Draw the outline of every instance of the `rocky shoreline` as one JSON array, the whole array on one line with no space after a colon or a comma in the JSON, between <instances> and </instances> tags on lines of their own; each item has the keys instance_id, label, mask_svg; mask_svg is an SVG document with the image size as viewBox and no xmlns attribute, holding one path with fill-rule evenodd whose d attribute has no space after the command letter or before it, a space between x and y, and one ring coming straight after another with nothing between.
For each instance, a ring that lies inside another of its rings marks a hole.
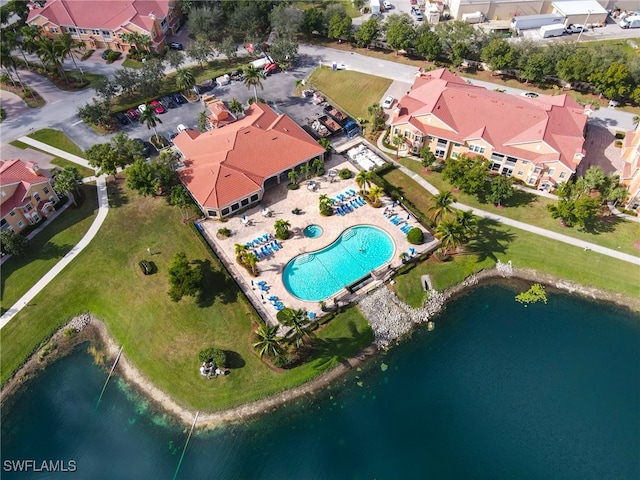
<instances>
[{"instance_id":1,"label":"rocky shoreline","mask_svg":"<svg viewBox=\"0 0 640 480\"><path fill-rule=\"evenodd\" d=\"M499 262L495 269L485 271L472 275L459 284L443 292L431 290L424 306L418 309L412 308L402 302L389 288L381 287L361 299L358 306L371 324L375 337L374 343L356 356L300 386L254 402L217 412L199 414L197 428L212 428L248 419L273 410L292 401L315 393L375 355L381 349L385 349L398 342L417 326L430 321L445 307L446 303L476 284L509 278L522 281L543 283L553 288L597 300L610 302L640 312L640 299L633 299L586 287L531 270L513 268L510 264L503 264ZM48 343L56 345L55 352L42 361L37 351L2 389L0 399L2 403L21 385L35 374L80 343L89 340L100 345L112 360L116 357L119 347L108 333L104 323L85 313L74 318L55 333ZM116 370L155 404L185 425L191 425L196 413L175 401L140 373L128 360L125 351L120 359ZM72 328L74 335L66 334Z\"/></svg>"}]
</instances>

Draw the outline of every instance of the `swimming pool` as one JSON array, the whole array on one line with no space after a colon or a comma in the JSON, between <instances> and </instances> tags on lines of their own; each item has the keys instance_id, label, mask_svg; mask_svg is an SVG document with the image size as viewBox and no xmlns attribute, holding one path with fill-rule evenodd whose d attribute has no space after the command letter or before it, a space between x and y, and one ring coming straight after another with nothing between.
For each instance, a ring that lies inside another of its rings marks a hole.
<instances>
[{"instance_id":1,"label":"swimming pool","mask_svg":"<svg viewBox=\"0 0 640 480\"><path fill-rule=\"evenodd\" d=\"M321 301L331 296L344 287L353 283L371 272L392 258L394 250L394 244L390 236L385 232L377 227L362 225L348 228L331 244L324 248L315 252L298 255L287 264L283 272L283 281L286 289L293 295L303 300L310 301Z\"/></svg>"},{"instance_id":2,"label":"swimming pool","mask_svg":"<svg viewBox=\"0 0 640 480\"><path fill-rule=\"evenodd\" d=\"M304 228L303 232L306 237L311 238L316 238L322 235L323 231L322 227L316 224L311 224Z\"/></svg>"}]
</instances>

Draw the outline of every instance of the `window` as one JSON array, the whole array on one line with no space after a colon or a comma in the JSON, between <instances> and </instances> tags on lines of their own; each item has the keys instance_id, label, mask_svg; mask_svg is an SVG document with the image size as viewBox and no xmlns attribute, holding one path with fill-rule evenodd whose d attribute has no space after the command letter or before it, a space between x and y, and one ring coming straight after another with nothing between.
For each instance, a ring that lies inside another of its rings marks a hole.
<instances>
[{"instance_id":1,"label":"window","mask_svg":"<svg viewBox=\"0 0 640 480\"><path fill-rule=\"evenodd\" d=\"M7 223L6 218L5 220L4 218L0 220L0 227L4 227Z\"/></svg>"},{"instance_id":2,"label":"window","mask_svg":"<svg viewBox=\"0 0 640 480\"><path fill-rule=\"evenodd\" d=\"M87 30L82 28L79 29L80 34L84 34L83 35L87 33Z\"/></svg>"},{"instance_id":3,"label":"window","mask_svg":"<svg viewBox=\"0 0 640 480\"><path fill-rule=\"evenodd\" d=\"M455 159L456 158L457 158L459 154L457 153L459 152L452 152L451 157Z\"/></svg>"},{"instance_id":4,"label":"window","mask_svg":"<svg viewBox=\"0 0 640 480\"><path fill-rule=\"evenodd\" d=\"M237 204L233 204L231 208L232 211L237 211L240 207L240 205L236 203Z\"/></svg>"},{"instance_id":5,"label":"window","mask_svg":"<svg viewBox=\"0 0 640 480\"><path fill-rule=\"evenodd\" d=\"M434 155L438 158L444 158L446 154L446 152L444 149L436 148Z\"/></svg>"},{"instance_id":6,"label":"window","mask_svg":"<svg viewBox=\"0 0 640 480\"><path fill-rule=\"evenodd\" d=\"M513 172L513 169L506 167L502 169L501 174L504 176L511 176Z\"/></svg>"},{"instance_id":7,"label":"window","mask_svg":"<svg viewBox=\"0 0 640 480\"><path fill-rule=\"evenodd\" d=\"M165 28L167 23L166 19L163 19L160 24L162 25L160 26L164 29Z\"/></svg>"},{"instance_id":8,"label":"window","mask_svg":"<svg viewBox=\"0 0 640 480\"><path fill-rule=\"evenodd\" d=\"M517 174L517 176L522 176L524 172L522 171L518 171Z\"/></svg>"},{"instance_id":9,"label":"window","mask_svg":"<svg viewBox=\"0 0 640 480\"><path fill-rule=\"evenodd\" d=\"M18 221L17 224L18 227L21 228L25 225L24 224L22 221Z\"/></svg>"},{"instance_id":10,"label":"window","mask_svg":"<svg viewBox=\"0 0 640 480\"><path fill-rule=\"evenodd\" d=\"M513 166L516 164L517 160L516 158L512 157L507 157L505 165L509 166Z\"/></svg>"},{"instance_id":11,"label":"window","mask_svg":"<svg viewBox=\"0 0 640 480\"><path fill-rule=\"evenodd\" d=\"M97 29L92 29L92 34L95 35L99 35L100 33L101 32Z\"/></svg>"},{"instance_id":12,"label":"window","mask_svg":"<svg viewBox=\"0 0 640 480\"><path fill-rule=\"evenodd\" d=\"M527 181L528 184L533 184L535 183L535 179L534 177L530 177Z\"/></svg>"},{"instance_id":13,"label":"window","mask_svg":"<svg viewBox=\"0 0 640 480\"><path fill-rule=\"evenodd\" d=\"M46 187L44 187L43 190L44 193L47 194L49 193L49 189Z\"/></svg>"},{"instance_id":14,"label":"window","mask_svg":"<svg viewBox=\"0 0 640 480\"><path fill-rule=\"evenodd\" d=\"M485 147L484 147L477 145L470 144L469 147L469 151L473 151L472 152L481 154L485 152Z\"/></svg>"},{"instance_id":15,"label":"window","mask_svg":"<svg viewBox=\"0 0 640 480\"><path fill-rule=\"evenodd\" d=\"M422 136L418 135L415 135L414 138L415 141L418 142L422 142Z\"/></svg>"},{"instance_id":16,"label":"window","mask_svg":"<svg viewBox=\"0 0 640 480\"><path fill-rule=\"evenodd\" d=\"M10 213L10 216L15 216L15 211L12 210Z\"/></svg>"},{"instance_id":17,"label":"window","mask_svg":"<svg viewBox=\"0 0 640 480\"><path fill-rule=\"evenodd\" d=\"M414 154L415 153L418 153L419 147L417 146L413 146L412 150Z\"/></svg>"},{"instance_id":18,"label":"window","mask_svg":"<svg viewBox=\"0 0 640 480\"><path fill-rule=\"evenodd\" d=\"M548 175L551 176L554 174L555 170L555 168L550 168L548 172Z\"/></svg>"},{"instance_id":19,"label":"window","mask_svg":"<svg viewBox=\"0 0 640 480\"><path fill-rule=\"evenodd\" d=\"M460 143L454 142L454 147L460 147L461 145Z\"/></svg>"},{"instance_id":20,"label":"window","mask_svg":"<svg viewBox=\"0 0 640 480\"><path fill-rule=\"evenodd\" d=\"M400 133L400 130L398 128L394 128L394 135L396 135Z\"/></svg>"},{"instance_id":21,"label":"window","mask_svg":"<svg viewBox=\"0 0 640 480\"><path fill-rule=\"evenodd\" d=\"M32 219L33 217L34 222L38 222L40 219L38 215L37 214L33 214Z\"/></svg>"},{"instance_id":22,"label":"window","mask_svg":"<svg viewBox=\"0 0 640 480\"><path fill-rule=\"evenodd\" d=\"M437 146L440 147L446 148L448 141L444 139L438 139L437 142Z\"/></svg>"},{"instance_id":23,"label":"window","mask_svg":"<svg viewBox=\"0 0 640 480\"><path fill-rule=\"evenodd\" d=\"M58 29L55 27L50 27L51 32L54 33L58 33Z\"/></svg>"},{"instance_id":24,"label":"window","mask_svg":"<svg viewBox=\"0 0 640 480\"><path fill-rule=\"evenodd\" d=\"M215 217L216 216L216 212L213 210L207 210L207 214L212 217Z\"/></svg>"},{"instance_id":25,"label":"window","mask_svg":"<svg viewBox=\"0 0 640 480\"><path fill-rule=\"evenodd\" d=\"M244 199L241 201L241 205L243 206L247 206L249 203L249 199Z\"/></svg>"},{"instance_id":26,"label":"window","mask_svg":"<svg viewBox=\"0 0 640 480\"><path fill-rule=\"evenodd\" d=\"M504 159L505 156L501 154L497 153L492 153L491 158L494 162L501 163Z\"/></svg>"},{"instance_id":27,"label":"window","mask_svg":"<svg viewBox=\"0 0 640 480\"><path fill-rule=\"evenodd\" d=\"M490 168L493 171L499 171L500 167L501 169L501 164L499 163L497 163L493 162Z\"/></svg>"},{"instance_id":28,"label":"window","mask_svg":"<svg viewBox=\"0 0 640 480\"><path fill-rule=\"evenodd\" d=\"M68 27L68 31L73 35L77 35L78 32L76 28L74 27Z\"/></svg>"},{"instance_id":29,"label":"window","mask_svg":"<svg viewBox=\"0 0 640 480\"><path fill-rule=\"evenodd\" d=\"M524 165L528 165L529 162L525 160L522 160L522 164Z\"/></svg>"},{"instance_id":30,"label":"window","mask_svg":"<svg viewBox=\"0 0 640 480\"><path fill-rule=\"evenodd\" d=\"M111 32L110 31L102 30L102 36L106 37L110 37L111 36Z\"/></svg>"},{"instance_id":31,"label":"window","mask_svg":"<svg viewBox=\"0 0 640 480\"><path fill-rule=\"evenodd\" d=\"M38 193L34 193L34 198L36 201L40 201L41 198L40 197Z\"/></svg>"},{"instance_id":32,"label":"window","mask_svg":"<svg viewBox=\"0 0 640 480\"><path fill-rule=\"evenodd\" d=\"M254 202L258 201L258 194L255 194L251 196L251 201Z\"/></svg>"},{"instance_id":33,"label":"window","mask_svg":"<svg viewBox=\"0 0 640 480\"><path fill-rule=\"evenodd\" d=\"M224 216L228 214L230 210L228 209L230 208L224 208L221 212L222 216Z\"/></svg>"},{"instance_id":34,"label":"window","mask_svg":"<svg viewBox=\"0 0 640 480\"><path fill-rule=\"evenodd\" d=\"M409 138L410 136L410 132L409 130L405 130L404 133L404 137Z\"/></svg>"},{"instance_id":35,"label":"window","mask_svg":"<svg viewBox=\"0 0 640 480\"><path fill-rule=\"evenodd\" d=\"M32 210L32 206L31 203L27 203L24 208L26 208L27 211L31 211Z\"/></svg>"},{"instance_id":36,"label":"window","mask_svg":"<svg viewBox=\"0 0 640 480\"><path fill-rule=\"evenodd\" d=\"M534 174L539 174L541 172L541 168L540 167L536 167L534 170Z\"/></svg>"},{"instance_id":37,"label":"window","mask_svg":"<svg viewBox=\"0 0 640 480\"><path fill-rule=\"evenodd\" d=\"M559 176L560 179L564 179L566 175L566 172L561 172Z\"/></svg>"}]
</instances>

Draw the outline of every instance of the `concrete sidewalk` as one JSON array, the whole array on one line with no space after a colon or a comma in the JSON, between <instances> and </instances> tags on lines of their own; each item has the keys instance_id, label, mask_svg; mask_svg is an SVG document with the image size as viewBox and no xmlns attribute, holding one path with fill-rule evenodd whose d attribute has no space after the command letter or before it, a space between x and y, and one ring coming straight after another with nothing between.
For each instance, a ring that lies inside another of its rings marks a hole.
<instances>
[{"instance_id":1,"label":"concrete sidewalk","mask_svg":"<svg viewBox=\"0 0 640 480\"><path fill-rule=\"evenodd\" d=\"M584 249L585 251L589 250L640 266L640 258L632 255L607 248L569 236L551 231L509 218L456 202L452 205L457 209L466 210L470 210L477 216L493 220L497 222L565 243ZM438 189L432 185L419 175L407 168L395 162L394 162L402 172L414 180L433 195L440 193ZM395 151L391 151L382 144L382 135L378 140L378 148L383 151L389 154L395 154Z\"/></svg>"},{"instance_id":2,"label":"concrete sidewalk","mask_svg":"<svg viewBox=\"0 0 640 480\"><path fill-rule=\"evenodd\" d=\"M4 327L11 319L31 302L40 292L49 283L88 245L98 232L106 217L109 209L106 181L105 175L96 178L97 189L99 208L97 216L87 232L81 240L48 272L31 288L11 307L0 318L0 329ZM80 157L68 153L38 141L23 136L20 140L33 146L86 167L91 168L86 160Z\"/></svg>"}]
</instances>

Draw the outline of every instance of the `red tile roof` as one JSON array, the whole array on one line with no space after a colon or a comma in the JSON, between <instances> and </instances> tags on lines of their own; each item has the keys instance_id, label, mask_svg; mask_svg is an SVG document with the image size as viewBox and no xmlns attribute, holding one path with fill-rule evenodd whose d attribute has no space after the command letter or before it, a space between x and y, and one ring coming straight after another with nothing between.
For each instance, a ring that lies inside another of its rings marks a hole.
<instances>
[{"instance_id":1,"label":"red tile roof","mask_svg":"<svg viewBox=\"0 0 640 480\"><path fill-rule=\"evenodd\" d=\"M1 197L0 217L4 217L13 209L26 203L27 198L25 197L32 185L47 182L49 179L41 171L37 169L37 165L31 162L24 162L18 159L6 161L0 161L0 186L5 187L15 185L15 189L9 198Z\"/></svg>"},{"instance_id":2,"label":"red tile roof","mask_svg":"<svg viewBox=\"0 0 640 480\"><path fill-rule=\"evenodd\" d=\"M233 203L253 193L260 191L265 180L302 162L324 153L324 149L287 115L279 115L267 105L259 103L250 106L245 117L220 129L215 129L201 134L192 130L185 130L175 137L174 143L184 156L185 168L179 172L182 181L202 206L212 208L219 208Z\"/></svg>"},{"instance_id":3,"label":"red tile roof","mask_svg":"<svg viewBox=\"0 0 640 480\"><path fill-rule=\"evenodd\" d=\"M392 125L409 123L424 133L462 143L482 138L498 152L538 163L559 160L573 170L577 165L575 153L583 153L583 132L588 118L583 108L567 95L543 96L534 99L488 90L483 87L474 86L444 69L421 74L416 78L411 90L398 104ZM543 154L521 148L520 144L543 142L558 153ZM432 114L452 130L451 131L422 124L418 119Z\"/></svg>"},{"instance_id":4,"label":"red tile roof","mask_svg":"<svg viewBox=\"0 0 640 480\"><path fill-rule=\"evenodd\" d=\"M154 21L150 14L160 18L165 17L169 10L168 2L160 0L68 0L48 0L43 8L37 8L30 11L27 19L27 23L41 15L56 25L65 26L73 26L90 29L102 29L113 30L131 23L149 32Z\"/></svg>"}]
</instances>

